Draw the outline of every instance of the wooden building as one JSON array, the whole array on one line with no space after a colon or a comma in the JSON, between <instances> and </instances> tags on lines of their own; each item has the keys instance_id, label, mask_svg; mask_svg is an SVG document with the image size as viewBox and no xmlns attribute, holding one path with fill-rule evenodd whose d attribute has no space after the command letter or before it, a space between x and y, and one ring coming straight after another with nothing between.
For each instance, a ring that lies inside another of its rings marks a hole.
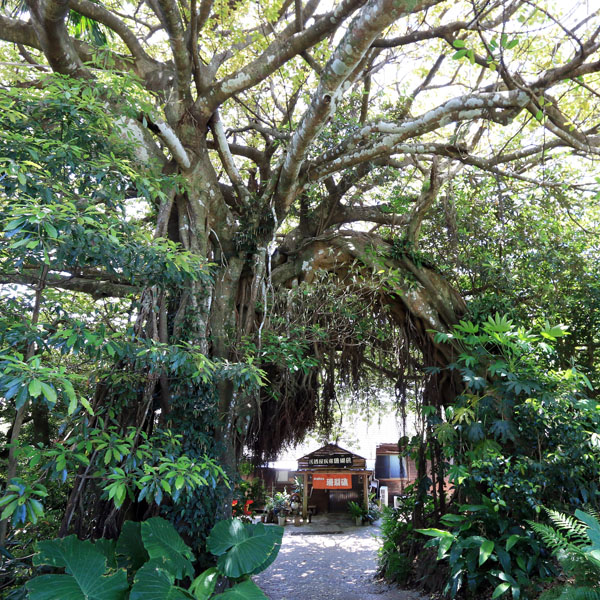
<instances>
[{"instance_id":1,"label":"wooden building","mask_svg":"<svg viewBox=\"0 0 600 600\"><path fill-rule=\"evenodd\" d=\"M379 488L385 485L388 489L388 505L393 506L394 500L394 496L400 496L404 494L404 489L409 485L415 483L418 474L416 465L414 459L407 457L400 456L397 442L380 444L376 448L375 474L374 476L378 483ZM446 493L450 493L453 487L447 479L443 482ZM427 461L426 469L428 477L431 477L431 464Z\"/></svg>"},{"instance_id":2,"label":"wooden building","mask_svg":"<svg viewBox=\"0 0 600 600\"><path fill-rule=\"evenodd\" d=\"M374 477L377 479L380 488L384 486L388 487L388 504L393 505L393 496L402 495L406 486L413 483L416 479L417 475L417 470L416 465L413 459L399 456L398 443L385 443L376 447L375 473Z\"/></svg>"},{"instance_id":3,"label":"wooden building","mask_svg":"<svg viewBox=\"0 0 600 600\"><path fill-rule=\"evenodd\" d=\"M326 445L298 459L298 469L295 474L302 479L304 487L303 502L303 517L307 517L309 505L314 511L323 512L347 512L347 505L349 501L355 501L368 507L369 481L372 475L372 471L366 468L366 459L334 444Z\"/></svg>"}]
</instances>

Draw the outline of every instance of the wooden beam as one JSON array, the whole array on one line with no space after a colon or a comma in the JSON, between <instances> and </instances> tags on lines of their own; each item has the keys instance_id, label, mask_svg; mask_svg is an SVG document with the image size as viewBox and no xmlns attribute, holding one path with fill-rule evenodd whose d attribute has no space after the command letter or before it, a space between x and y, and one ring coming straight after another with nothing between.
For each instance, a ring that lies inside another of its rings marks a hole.
<instances>
[{"instance_id":1,"label":"wooden beam","mask_svg":"<svg viewBox=\"0 0 600 600\"><path fill-rule=\"evenodd\" d=\"M304 483L303 485L302 514L303 520L307 519L308 494L308 474L306 471L303 475L303 479Z\"/></svg>"},{"instance_id":2,"label":"wooden beam","mask_svg":"<svg viewBox=\"0 0 600 600\"><path fill-rule=\"evenodd\" d=\"M368 509L369 504L368 503L368 474L366 471L363 475L363 500L365 509Z\"/></svg>"}]
</instances>

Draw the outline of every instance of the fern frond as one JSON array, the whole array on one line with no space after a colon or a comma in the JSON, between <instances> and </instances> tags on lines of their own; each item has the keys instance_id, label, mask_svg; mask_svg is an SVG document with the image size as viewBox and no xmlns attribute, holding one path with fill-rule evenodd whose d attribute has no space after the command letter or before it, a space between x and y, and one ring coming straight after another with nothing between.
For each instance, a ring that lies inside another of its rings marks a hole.
<instances>
[{"instance_id":1,"label":"fern frond","mask_svg":"<svg viewBox=\"0 0 600 600\"><path fill-rule=\"evenodd\" d=\"M574 587L566 588L559 597L558 600L600 600L600 588L596 587L578 587Z\"/></svg>"},{"instance_id":2,"label":"fern frond","mask_svg":"<svg viewBox=\"0 0 600 600\"><path fill-rule=\"evenodd\" d=\"M547 547L555 554L562 552L568 554L583 555L583 548L588 540L577 540L577 543L559 531L548 525L529 521L528 523L536 534L537 533Z\"/></svg>"},{"instance_id":3,"label":"fern frond","mask_svg":"<svg viewBox=\"0 0 600 600\"><path fill-rule=\"evenodd\" d=\"M566 537L571 539L576 545L580 542L587 543L588 539L587 530L588 532L588 526L578 519L572 516L561 513L558 511L550 509L546 509L547 514L549 515L550 519L558 529L562 531Z\"/></svg>"}]
</instances>

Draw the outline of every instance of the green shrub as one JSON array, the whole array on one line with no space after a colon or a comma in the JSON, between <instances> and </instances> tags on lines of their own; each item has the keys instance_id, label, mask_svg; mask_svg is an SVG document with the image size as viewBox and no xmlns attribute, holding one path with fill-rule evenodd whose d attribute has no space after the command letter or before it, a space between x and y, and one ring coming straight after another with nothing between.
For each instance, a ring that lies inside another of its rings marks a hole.
<instances>
[{"instance_id":1,"label":"green shrub","mask_svg":"<svg viewBox=\"0 0 600 600\"><path fill-rule=\"evenodd\" d=\"M538 541L518 523L506 517L490 499L483 497L480 505L465 505L458 507L460 514L447 514L440 520L448 529L427 528L416 531L433 538L428 544L437 548L437 559L447 561L451 570L444 591L453 599L462 591L480 596L486 588L493 589L492 598L497 598L510 591L513 599L533 597L537 590L536 579L550 577L554 573L550 561L545 557Z\"/></svg>"},{"instance_id":2,"label":"green shrub","mask_svg":"<svg viewBox=\"0 0 600 600\"><path fill-rule=\"evenodd\" d=\"M348 501L348 509L352 517L356 519L359 518L363 518L366 514L367 510L355 501Z\"/></svg>"},{"instance_id":3,"label":"green shrub","mask_svg":"<svg viewBox=\"0 0 600 600\"><path fill-rule=\"evenodd\" d=\"M34 560L35 566L48 566L65 572L39 575L25 584L29 600L126 600L210 600L267 600L265 596L249 577L264 570L275 560L281 544L283 529L279 527L247 524L235 519L217 522L206 541L210 552L217 557L217 566L206 570L194 579L193 554L170 522L158 517L140 523L127 521L118 540L81 541L74 535L61 539L39 542ZM216 583L222 577L226 578L234 585L222 593L215 595ZM183 584L191 580L190 586Z\"/></svg>"}]
</instances>

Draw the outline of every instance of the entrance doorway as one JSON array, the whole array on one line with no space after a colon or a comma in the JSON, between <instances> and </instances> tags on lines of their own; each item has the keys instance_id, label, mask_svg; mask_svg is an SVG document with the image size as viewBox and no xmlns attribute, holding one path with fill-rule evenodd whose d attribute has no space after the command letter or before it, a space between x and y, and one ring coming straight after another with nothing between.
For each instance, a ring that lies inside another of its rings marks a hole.
<instances>
[{"instance_id":1,"label":"entrance doorway","mask_svg":"<svg viewBox=\"0 0 600 600\"><path fill-rule=\"evenodd\" d=\"M348 513L348 502L352 501L356 502L360 502L359 494L358 490L350 489L352 490L329 490L329 504L328 511L331 513Z\"/></svg>"}]
</instances>

